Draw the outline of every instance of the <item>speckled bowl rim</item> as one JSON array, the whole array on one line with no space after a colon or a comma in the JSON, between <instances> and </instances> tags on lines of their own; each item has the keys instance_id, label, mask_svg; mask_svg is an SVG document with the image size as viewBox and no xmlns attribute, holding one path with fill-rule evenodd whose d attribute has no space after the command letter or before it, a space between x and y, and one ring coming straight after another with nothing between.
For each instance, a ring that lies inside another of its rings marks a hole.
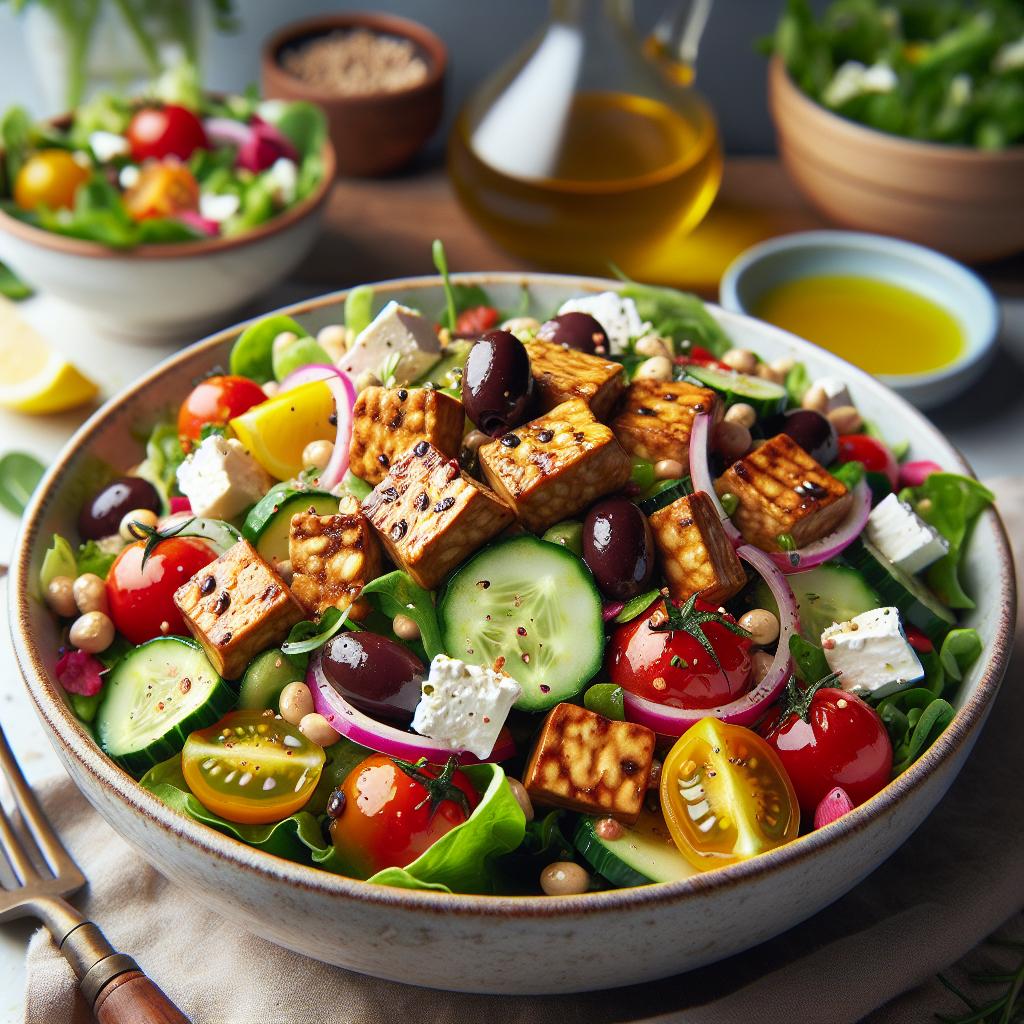
<instances>
[{"instance_id":1,"label":"speckled bowl rim","mask_svg":"<svg viewBox=\"0 0 1024 1024\"><path fill-rule=\"evenodd\" d=\"M10 583L10 624L17 660L37 712L67 758L120 798L123 803L202 853L245 871L323 896L348 898L372 905L471 918L545 918L633 911L639 907L685 903L714 892L736 889L755 879L763 879L817 855L835 843L849 842L878 817L898 813L902 799L922 786L930 773L972 739L997 693L1010 657L1015 619L1016 595L1012 557L1005 529L994 509L985 514L993 517L1003 617L973 693L941 736L909 769L863 805L829 825L756 858L678 881L568 896L498 896L449 894L372 885L262 852L177 813L106 758L61 698L30 632L30 557L57 483L71 456L86 448L110 412L128 396L145 389L167 370L236 335L244 324L225 329L176 354L109 401L78 430L49 469L27 508L15 550ZM541 283L573 290L602 290L618 282L560 274L482 272L456 275L455 279L468 284ZM296 316L342 302L346 289L286 306L276 312ZM438 276L389 280L372 285L378 294L440 284ZM918 412L897 396L896 405L905 419L916 420L934 435L940 433ZM969 464L957 452L958 469L971 475ZM795 336L771 327L790 345ZM726 312L725 319L753 319Z\"/></svg>"}]
</instances>

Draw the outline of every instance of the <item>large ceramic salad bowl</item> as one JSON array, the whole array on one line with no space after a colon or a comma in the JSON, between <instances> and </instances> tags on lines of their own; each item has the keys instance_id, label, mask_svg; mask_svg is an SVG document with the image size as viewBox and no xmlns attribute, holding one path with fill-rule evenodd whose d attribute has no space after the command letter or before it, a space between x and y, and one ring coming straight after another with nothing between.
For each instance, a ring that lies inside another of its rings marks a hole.
<instances>
[{"instance_id":1,"label":"large ceramic salad bowl","mask_svg":"<svg viewBox=\"0 0 1024 1024\"><path fill-rule=\"evenodd\" d=\"M1012 565L1005 533L995 512L985 512L975 530L963 576L978 605L961 619L979 632L984 650L952 697L957 715L927 751L883 791L834 822L759 857L679 881L570 896L467 896L373 885L277 858L253 849L173 811L109 760L71 712L53 672L59 629L37 593L40 565L53 533L72 534L80 505L109 467L125 467L139 460L141 431L166 407L174 408L198 377L225 363L240 326L213 336L177 355L104 407L79 431L51 468L26 515L11 574L12 637L30 695L58 753L81 790L107 821L163 873L238 925L313 957L368 974L425 986L495 993L561 993L637 983L697 967L762 942L825 907L870 873L908 837L946 792L968 755L994 702L1009 654L1015 611ZM861 412L891 438L909 440L915 456L967 474L966 462L927 420L872 378L808 343L747 317L711 309L737 346L753 349L767 359L795 356L815 375L842 377ZM572 295L609 288L608 281L564 276L485 273L460 275L460 283L482 285L498 306L516 308L525 286L532 311L544 315ZM373 287L377 307L393 299L432 313L445 305L437 277L387 282ZM340 292L284 309L311 332L339 320L346 293Z\"/></svg>"}]
</instances>

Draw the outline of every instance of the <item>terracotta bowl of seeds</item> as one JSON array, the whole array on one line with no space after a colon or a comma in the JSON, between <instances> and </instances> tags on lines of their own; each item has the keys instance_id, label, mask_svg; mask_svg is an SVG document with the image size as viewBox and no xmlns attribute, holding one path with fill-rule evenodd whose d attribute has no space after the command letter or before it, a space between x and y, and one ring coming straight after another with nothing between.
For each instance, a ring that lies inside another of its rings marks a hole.
<instances>
[{"instance_id":1,"label":"terracotta bowl of seeds","mask_svg":"<svg viewBox=\"0 0 1024 1024\"><path fill-rule=\"evenodd\" d=\"M330 137L336 151L338 174L352 176L375 176L394 171L409 161L434 133L441 119L448 51L439 37L421 24L396 16L366 12L347 12L317 16L287 25L266 41L262 54L262 87L267 98L313 101L324 109L328 119Z\"/></svg>"}]
</instances>

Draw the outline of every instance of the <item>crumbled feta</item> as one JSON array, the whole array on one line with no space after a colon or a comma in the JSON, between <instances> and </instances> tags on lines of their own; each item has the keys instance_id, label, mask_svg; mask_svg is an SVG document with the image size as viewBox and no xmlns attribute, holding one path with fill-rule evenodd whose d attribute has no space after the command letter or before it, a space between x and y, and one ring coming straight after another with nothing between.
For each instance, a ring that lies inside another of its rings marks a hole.
<instances>
[{"instance_id":1,"label":"crumbled feta","mask_svg":"<svg viewBox=\"0 0 1024 1024\"><path fill-rule=\"evenodd\" d=\"M97 161L104 163L108 162L119 156L127 156L130 152L130 145L128 139L124 136L116 133L105 131L95 131L89 135L88 141L91 150Z\"/></svg>"},{"instance_id":2,"label":"crumbled feta","mask_svg":"<svg viewBox=\"0 0 1024 1024\"><path fill-rule=\"evenodd\" d=\"M583 312L591 315L600 323L608 337L612 355L623 354L630 340L641 336L651 330L651 324L641 320L635 302L630 298L625 298L613 291L606 291L598 294L583 296L567 300L558 310L559 314L570 312Z\"/></svg>"},{"instance_id":3,"label":"crumbled feta","mask_svg":"<svg viewBox=\"0 0 1024 1024\"><path fill-rule=\"evenodd\" d=\"M120 171L118 177L118 181L121 188L126 189L134 187L137 183L141 174L140 168L134 164L127 164Z\"/></svg>"},{"instance_id":4,"label":"crumbled feta","mask_svg":"<svg viewBox=\"0 0 1024 1024\"><path fill-rule=\"evenodd\" d=\"M399 357L394 373L398 382L410 382L421 376L441 357L440 344L433 324L416 311L391 300L367 327L357 335L351 347L338 363L339 368L355 377L364 372L376 373L393 356Z\"/></svg>"},{"instance_id":5,"label":"crumbled feta","mask_svg":"<svg viewBox=\"0 0 1024 1024\"><path fill-rule=\"evenodd\" d=\"M201 193L199 203L199 212L201 216L218 223L222 223L234 215L240 209L240 200L237 195L230 193L221 194Z\"/></svg>"},{"instance_id":6,"label":"crumbled feta","mask_svg":"<svg viewBox=\"0 0 1024 1024\"><path fill-rule=\"evenodd\" d=\"M431 662L428 678L421 685L422 695L414 713L412 728L421 735L445 744L453 751L468 751L483 760L489 756L511 708L522 692L520 687L511 677L488 668L475 666L439 653Z\"/></svg>"},{"instance_id":7,"label":"crumbled feta","mask_svg":"<svg viewBox=\"0 0 1024 1024\"><path fill-rule=\"evenodd\" d=\"M949 549L949 542L931 526L923 521L906 502L900 501L896 494L888 494L870 513L865 529L867 539L890 561L909 574L916 574L945 555Z\"/></svg>"},{"instance_id":8,"label":"crumbled feta","mask_svg":"<svg viewBox=\"0 0 1024 1024\"><path fill-rule=\"evenodd\" d=\"M882 697L899 690L924 676L924 670L915 652L906 639L896 607L875 608L856 616L849 621L828 626L821 635L824 655L831 671L841 673L840 684L844 689L865 696Z\"/></svg>"},{"instance_id":9,"label":"crumbled feta","mask_svg":"<svg viewBox=\"0 0 1024 1024\"><path fill-rule=\"evenodd\" d=\"M826 376L815 380L827 400L823 412L828 413L839 407L854 405L846 384L843 380L837 377L830 377Z\"/></svg>"},{"instance_id":10,"label":"crumbled feta","mask_svg":"<svg viewBox=\"0 0 1024 1024\"><path fill-rule=\"evenodd\" d=\"M847 61L838 68L822 94L823 103L831 107L838 107L858 96L870 93L888 93L895 89L898 83L897 75L889 65L884 63L877 63L869 67L858 61Z\"/></svg>"},{"instance_id":11,"label":"crumbled feta","mask_svg":"<svg viewBox=\"0 0 1024 1024\"><path fill-rule=\"evenodd\" d=\"M192 510L197 516L221 519L231 519L259 501L273 484L273 480L237 439L227 439L217 434L206 438L177 469L178 487L189 500Z\"/></svg>"},{"instance_id":12,"label":"crumbled feta","mask_svg":"<svg viewBox=\"0 0 1024 1024\"><path fill-rule=\"evenodd\" d=\"M992 71L996 73L1004 73L1024 69L1024 35L1019 39L1003 44L995 54L991 64Z\"/></svg>"},{"instance_id":13,"label":"crumbled feta","mask_svg":"<svg viewBox=\"0 0 1024 1024\"><path fill-rule=\"evenodd\" d=\"M293 160L283 157L279 157L266 172L264 179L269 186L273 197L280 204L287 205L293 202L296 196L298 179L298 166Z\"/></svg>"}]
</instances>

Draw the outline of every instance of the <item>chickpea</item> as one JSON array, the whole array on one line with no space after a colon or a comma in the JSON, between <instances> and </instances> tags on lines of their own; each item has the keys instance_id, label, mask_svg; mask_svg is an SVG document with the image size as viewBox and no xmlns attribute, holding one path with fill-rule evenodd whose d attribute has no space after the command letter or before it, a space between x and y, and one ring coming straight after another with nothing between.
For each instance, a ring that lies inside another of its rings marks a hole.
<instances>
[{"instance_id":1,"label":"chickpea","mask_svg":"<svg viewBox=\"0 0 1024 1024\"><path fill-rule=\"evenodd\" d=\"M863 420L856 408L852 406L841 406L827 413L827 417L840 435L855 433L863 428Z\"/></svg>"},{"instance_id":2,"label":"chickpea","mask_svg":"<svg viewBox=\"0 0 1024 1024\"><path fill-rule=\"evenodd\" d=\"M328 440L316 440L308 443L303 450L302 457L303 466L322 470L326 468L334 454L334 443Z\"/></svg>"},{"instance_id":3,"label":"chickpea","mask_svg":"<svg viewBox=\"0 0 1024 1024\"><path fill-rule=\"evenodd\" d=\"M749 429L737 423L724 420L715 427L714 440L714 448L728 461L734 461L745 455L752 445L752 437Z\"/></svg>"},{"instance_id":4,"label":"chickpea","mask_svg":"<svg viewBox=\"0 0 1024 1024\"><path fill-rule=\"evenodd\" d=\"M639 365L634 375L635 379L663 381L668 381L672 379L672 361L666 356L658 355L647 359Z\"/></svg>"},{"instance_id":5,"label":"chickpea","mask_svg":"<svg viewBox=\"0 0 1024 1024\"><path fill-rule=\"evenodd\" d=\"M474 429L467 434L463 441L463 447L465 451L471 454L476 452L482 445L492 440L491 437L479 430Z\"/></svg>"},{"instance_id":6,"label":"chickpea","mask_svg":"<svg viewBox=\"0 0 1024 1024\"><path fill-rule=\"evenodd\" d=\"M328 747L339 740L340 734L329 724L324 716L315 712L311 712L302 717L298 724L300 731L312 742L322 747Z\"/></svg>"},{"instance_id":7,"label":"chickpea","mask_svg":"<svg viewBox=\"0 0 1024 1024\"><path fill-rule=\"evenodd\" d=\"M752 428L756 422L757 417L756 412L753 407L745 403L738 403L729 407L724 414L724 420L737 424L748 429Z\"/></svg>"},{"instance_id":8,"label":"chickpea","mask_svg":"<svg viewBox=\"0 0 1024 1024\"><path fill-rule=\"evenodd\" d=\"M400 639L409 641L418 640L421 635L420 628L414 619L407 615L400 613L394 617L392 625L393 630Z\"/></svg>"},{"instance_id":9,"label":"chickpea","mask_svg":"<svg viewBox=\"0 0 1024 1024\"><path fill-rule=\"evenodd\" d=\"M778 384L782 384L785 378L785 375L775 370L770 364L764 363L758 363L755 369L755 375L762 379Z\"/></svg>"},{"instance_id":10,"label":"chickpea","mask_svg":"<svg viewBox=\"0 0 1024 1024\"><path fill-rule=\"evenodd\" d=\"M521 340L534 336L542 324L535 318L527 316L515 317L507 320L501 324L501 329L511 333Z\"/></svg>"},{"instance_id":11,"label":"chickpea","mask_svg":"<svg viewBox=\"0 0 1024 1024\"><path fill-rule=\"evenodd\" d=\"M380 386L382 381L373 371L365 370L358 375L354 381L354 385L357 392L361 392L373 386Z\"/></svg>"},{"instance_id":12,"label":"chickpea","mask_svg":"<svg viewBox=\"0 0 1024 1024\"><path fill-rule=\"evenodd\" d=\"M113 623L109 616L100 611L89 611L74 621L69 631L69 639L72 645L78 649L91 654L97 654L107 649L114 640L115 628Z\"/></svg>"},{"instance_id":13,"label":"chickpea","mask_svg":"<svg viewBox=\"0 0 1024 1024\"><path fill-rule=\"evenodd\" d=\"M823 385L819 383L812 383L804 394L801 403L802 408L818 412L825 414L827 411L829 398Z\"/></svg>"},{"instance_id":14,"label":"chickpea","mask_svg":"<svg viewBox=\"0 0 1024 1024\"><path fill-rule=\"evenodd\" d=\"M758 646L765 646L774 642L778 639L780 632L780 624L776 615L766 609L756 608L742 615L738 621L739 626L751 634L752 642Z\"/></svg>"},{"instance_id":15,"label":"chickpea","mask_svg":"<svg viewBox=\"0 0 1024 1024\"><path fill-rule=\"evenodd\" d=\"M732 368L740 372L750 374L755 373L758 365L758 361L755 353L747 349L734 349L729 350L721 357L721 361Z\"/></svg>"},{"instance_id":16,"label":"chickpea","mask_svg":"<svg viewBox=\"0 0 1024 1024\"><path fill-rule=\"evenodd\" d=\"M753 678L755 685L761 682L766 676L774 660L773 656L767 652L763 651L756 651L751 654L751 659L753 674Z\"/></svg>"},{"instance_id":17,"label":"chickpea","mask_svg":"<svg viewBox=\"0 0 1024 1024\"><path fill-rule=\"evenodd\" d=\"M278 354L298 341L298 336L292 331L285 331L281 332L275 336L272 346L273 352Z\"/></svg>"},{"instance_id":18,"label":"chickpea","mask_svg":"<svg viewBox=\"0 0 1024 1024\"><path fill-rule=\"evenodd\" d=\"M73 584L73 594L78 610L83 614L91 612L107 612L108 606L105 581L95 574L87 573L76 578Z\"/></svg>"},{"instance_id":19,"label":"chickpea","mask_svg":"<svg viewBox=\"0 0 1024 1024\"><path fill-rule=\"evenodd\" d=\"M796 360L791 355L774 360L770 364L771 369L783 379L793 370L796 364Z\"/></svg>"},{"instance_id":20,"label":"chickpea","mask_svg":"<svg viewBox=\"0 0 1024 1024\"><path fill-rule=\"evenodd\" d=\"M635 350L638 354L650 357L660 356L669 357L671 354L670 350L663 339L655 335L647 335L637 340L635 344Z\"/></svg>"},{"instance_id":21,"label":"chickpea","mask_svg":"<svg viewBox=\"0 0 1024 1024\"><path fill-rule=\"evenodd\" d=\"M73 581L71 577L65 576L58 576L53 578L47 586L46 601L51 610L61 617L69 618L75 616L78 610L73 591Z\"/></svg>"},{"instance_id":22,"label":"chickpea","mask_svg":"<svg viewBox=\"0 0 1024 1024\"><path fill-rule=\"evenodd\" d=\"M284 582L290 586L293 579L293 567L290 559L283 559L274 565L275 570Z\"/></svg>"},{"instance_id":23,"label":"chickpea","mask_svg":"<svg viewBox=\"0 0 1024 1024\"><path fill-rule=\"evenodd\" d=\"M535 814L531 799L526 789L520 781L509 776L507 780L510 788L521 808L527 821L533 821Z\"/></svg>"},{"instance_id":24,"label":"chickpea","mask_svg":"<svg viewBox=\"0 0 1024 1024\"><path fill-rule=\"evenodd\" d=\"M275 381L268 381L260 385L267 398L273 398L279 393L280 389L279 383Z\"/></svg>"},{"instance_id":25,"label":"chickpea","mask_svg":"<svg viewBox=\"0 0 1024 1024\"><path fill-rule=\"evenodd\" d=\"M588 890L590 882L589 873L579 865L573 862L554 862L542 870L540 877L540 885L545 894L552 896L572 895L584 893Z\"/></svg>"},{"instance_id":26,"label":"chickpea","mask_svg":"<svg viewBox=\"0 0 1024 1024\"><path fill-rule=\"evenodd\" d=\"M349 332L345 326L338 324L330 324L320 329L316 337L317 341L333 359L338 360L348 348L349 340Z\"/></svg>"},{"instance_id":27,"label":"chickpea","mask_svg":"<svg viewBox=\"0 0 1024 1024\"><path fill-rule=\"evenodd\" d=\"M123 516L119 525L119 535L127 542L143 539L146 531L138 530L132 524L138 523L155 529L159 521L156 513L149 509L140 508L130 511Z\"/></svg>"},{"instance_id":28,"label":"chickpea","mask_svg":"<svg viewBox=\"0 0 1024 1024\"><path fill-rule=\"evenodd\" d=\"M684 474L684 468L681 462L675 459L662 459L655 463L654 468L654 473L655 479L662 480L681 478Z\"/></svg>"},{"instance_id":29,"label":"chickpea","mask_svg":"<svg viewBox=\"0 0 1024 1024\"><path fill-rule=\"evenodd\" d=\"M299 726L305 717L314 714L314 705L311 691L305 683L300 681L296 681L287 684L281 692L279 698L279 710L282 718L291 724Z\"/></svg>"}]
</instances>

